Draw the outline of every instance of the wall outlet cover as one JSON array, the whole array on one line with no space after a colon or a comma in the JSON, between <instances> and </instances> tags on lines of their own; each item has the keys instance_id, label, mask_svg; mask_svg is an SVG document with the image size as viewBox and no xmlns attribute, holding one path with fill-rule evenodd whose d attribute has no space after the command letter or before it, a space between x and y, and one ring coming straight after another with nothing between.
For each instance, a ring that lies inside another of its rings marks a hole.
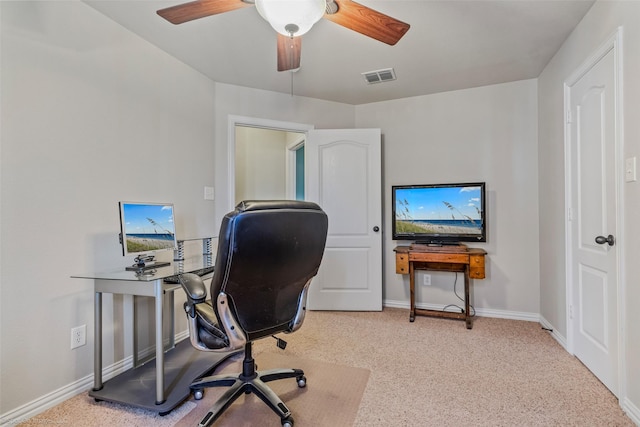
<instances>
[{"instance_id":1,"label":"wall outlet cover","mask_svg":"<svg viewBox=\"0 0 640 427\"><path fill-rule=\"evenodd\" d=\"M71 329L71 349L74 349L86 345L86 325L80 325L82 326L75 327Z\"/></svg>"}]
</instances>

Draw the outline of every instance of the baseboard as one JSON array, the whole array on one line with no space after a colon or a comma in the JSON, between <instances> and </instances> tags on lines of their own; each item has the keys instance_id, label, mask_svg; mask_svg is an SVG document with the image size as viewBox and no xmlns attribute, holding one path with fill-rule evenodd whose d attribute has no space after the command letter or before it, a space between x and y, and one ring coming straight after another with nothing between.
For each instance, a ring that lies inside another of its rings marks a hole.
<instances>
[{"instance_id":1,"label":"baseboard","mask_svg":"<svg viewBox=\"0 0 640 427\"><path fill-rule=\"evenodd\" d=\"M632 402L626 397L619 401L620 407L631 420L638 426L640 426L640 409ZM551 330L551 336L568 352L567 342L566 337L560 335L550 322L549 322L542 316L540 316L540 322L542 326L546 328Z\"/></svg>"},{"instance_id":2,"label":"baseboard","mask_svg":"<svg viewBox=\"0 0 640 427\"><path fill-rule=\"evenodd\" d=\"M0 427L7 427L14 426L27 420L79 394L90 390L94 383L94 375L92 373L88 375L56 390L40 397L0 416ZM133 357L129 356L109 366L103 368L102 373L103 381L106 381L133 367ZM139 351L139 358L142 359L155 353L155 346ZM175 335L175 342L178 343L189 336L188 331L183 331ZM52 425L59 423L60 420L50 420ZM39 420L40 424L48 420Z\"/></svg>"},{"instance_id":3,"label":"baseboard","mask_svg":"<svg viewBox=\"0 0 640 427\"><path fill-rule=\"evenodd\" d=\"M138 355L139 361L147 358L151 358L155 357L155 346L152 346L138 351ZM189 338L189 334L188 330L186 330L176 334L174 338L174 343L178 343L185 339ZM169 345L169 340L165 338L164 342L164 346L166 349Z\"/></svg>"},{"instance_id":4,"label":"baseboard","mask_svg":"<svg viewBox=\"0 0 640 427\"><path fill-rule=\"evenodd\" d=\"M544 328L549 330L551 336L567 351L567 343L566 338L557 331L550 322L547 321L544 317L537 313L523 312L476 308L476 315L480 317L502 318L506 319L539 322ZM385 307L404 308L409 310L410 306L408 302L402 301L385 300L383 303ZM421 309L442 310L444 305L417 303L416 307Z\"/></svg>"},{"instance_id":5,"label":"baseboard","mask_svg":"<svg viewBox=\"0 0 640 427\"><path fill-rule=\"evenodd\" d=\"M502 318L514 320L519 320L536 322L540 322L540 315L537 313L521 312L502 310L488 309L477 308L475 311L476 316L496 318ZM386 307L403 308L409 310L410 306L408 301L404 301L384 300L382 304ZM422 309L441 310L446 306L444 305L417 303L415 307Z\"/></svg>"},{"instance_id":6,"label":"baseboard","mask_svg":"<svg viewBox=\"0 0 640 427\"><path fill-rule=\"evenodd\" d=\"M565 337L559 333L556 328L541 315L540 316L540 322L543 327L549 330L552 337L567 351L568 351L567 341Z\"/></svg>"},{"instance_id":7,"label":"baseboard","mask_svg":"<svg viewBox=\"0 0 640 427\"><path fill-rule=\"evenodd\" d=\"M180 332L175 335L175 343L181 342L183 340L189 338L189 331L187 330L183 330L185 331Z\"/></svg>"},{"instance_id":8,"label":"baseboard","mask_svg":"<svg viewBox=\"0 0 640 427\"><path fill-rule=\"evenodd\" d=\"M23 422L83 392L87 391L93 386L94 380L94 376L93 373L36 399L11 411L0 416L0 427L13 426ZM122 360L104 368L103 369L103 378L105 381L133 367L133 358L130 356ZM52 425L57 423L56 420L50 420ZM38 420L41 422L46 422L46 420Z\"/></svg>"},{"instance_id":9,"label":"baseboard","mask_svg":"<svg viewBox=\"0 0 640 427\"><path fill-rule=\"evenodd\" d=\"M622 403L621 401L621 407L628 417L638 426L640 426L640 409L635 405L626 397Z\"/></svg>"}]
</instances>

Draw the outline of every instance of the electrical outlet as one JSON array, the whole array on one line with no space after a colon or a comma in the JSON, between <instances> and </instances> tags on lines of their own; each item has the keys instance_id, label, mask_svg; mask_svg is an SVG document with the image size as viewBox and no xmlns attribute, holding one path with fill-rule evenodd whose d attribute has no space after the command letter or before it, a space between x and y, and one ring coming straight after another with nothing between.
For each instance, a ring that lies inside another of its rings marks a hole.
<instances>
[{"instance_id":1,"label":"electrical outlet","mask_svg":"<svg viewBox=\"0 0 640 427\"><path fill-rule=\"evenodd\" d=\"M86 325L80 325L82 326L75 327L71 329L71 349L74 349L86 345Z\"/></svg>"},{"instance_id":2,"label":"electrical outlet","mask_svg":"<svg viewBox=\"0 0 640 427\"><path fill-rule=\"evenodd\" d=\"M423 274L423 285L426 286L430 286L431 284L431 275L429 274Z\"/></svg>"}]
</instances>

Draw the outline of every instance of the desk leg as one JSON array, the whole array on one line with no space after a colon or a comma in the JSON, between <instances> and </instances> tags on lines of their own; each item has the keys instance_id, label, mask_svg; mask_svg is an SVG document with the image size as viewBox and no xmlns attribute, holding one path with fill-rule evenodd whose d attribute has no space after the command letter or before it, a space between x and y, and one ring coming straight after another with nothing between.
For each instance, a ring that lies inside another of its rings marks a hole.
<instances>
[{"instance_id":1,"label":"desk leg","mask_svg":"<svg viewBox=\"0 0 640 427\"><path fill-rule=\"evenodd\" d=\"M414 322L415 318L415 271L413 262L409 262L409 267L410 289L410 322Z\"/></svg>"},{"instance_id":2,"label":"desk leg","mask_svg":"<svg viewBox=\"0 0 640 427\"><path fill-rule=\"evenodd\" d=\"M467 329L472 329L472 325L470 309L470 290L469 265L465 265L464 277L465 283L465 320Z\"/></svg>"},{"instance_id":3,"label":"desk leg","mask_svg":"<svg viewBox=\"0 0 640 427\"><path fill-rule=\"evenodd\" d=\"M164 352L163 329L163 297L162 280L155 280L155 330L156 352L156 404L159 405L165 402L164 391Z\"/></svg>"},{"instance_id":4,"label":"desk leg","mask_svg":"<svg viewBox=\"0 0 640 427\"><path fill-rule=\"evenodd\" d=\"M102 376L102 292L95 292L94 303L94 385L93 390L96 391L103 389Z\"/></svg>"},{"instance_id":5,"label":"desk leg","mask_svg":"<svg viewBox=\"0 0 640 427\"><path fill-rule=\"evenodd\" d=\"M169 337L168 336L169 341L167 350L173 349L175 346L175 324L174 291L172 290L167 292L168 294L169 316L168 316L171 320L170 324Z\"/></svg>"},{"instance_id":6,"label":"desk leg","mask_svg":"<svg viewBox=\"0 0 640 427\"><path fill-rule=\"evenodd\" d=\"M140 366L140 362L138 358L139 354L138 343L138 323L137 308L138 296L134 295L131 296L132 300L132 308L133 334L132 332L133 337L133 341L132 345L133 351L133 367L136 368Z\"/></svg>"}]
</instances>

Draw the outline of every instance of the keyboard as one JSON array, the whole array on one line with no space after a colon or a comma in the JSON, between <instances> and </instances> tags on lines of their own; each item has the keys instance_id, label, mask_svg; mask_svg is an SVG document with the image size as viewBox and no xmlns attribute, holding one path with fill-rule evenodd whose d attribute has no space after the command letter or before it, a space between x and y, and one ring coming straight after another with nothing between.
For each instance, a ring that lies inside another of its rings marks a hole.
<instances>
[{"instance_id":1,"label":"keyboard","mask_svg":"<svg viewBox=\"0 0 640 427\"><path fill-rule=\"evenodd\" d=\"M213 272L214 270L214 266L208 266L210 267L206 267L191 271L185 273L192 273L197 275L201 277L209 274ZM179 276L184 273L179 273L181 274L178 274L166 277L162 280L166 283L175 284L180 284Z\"/></svg>"}]
</instances>

